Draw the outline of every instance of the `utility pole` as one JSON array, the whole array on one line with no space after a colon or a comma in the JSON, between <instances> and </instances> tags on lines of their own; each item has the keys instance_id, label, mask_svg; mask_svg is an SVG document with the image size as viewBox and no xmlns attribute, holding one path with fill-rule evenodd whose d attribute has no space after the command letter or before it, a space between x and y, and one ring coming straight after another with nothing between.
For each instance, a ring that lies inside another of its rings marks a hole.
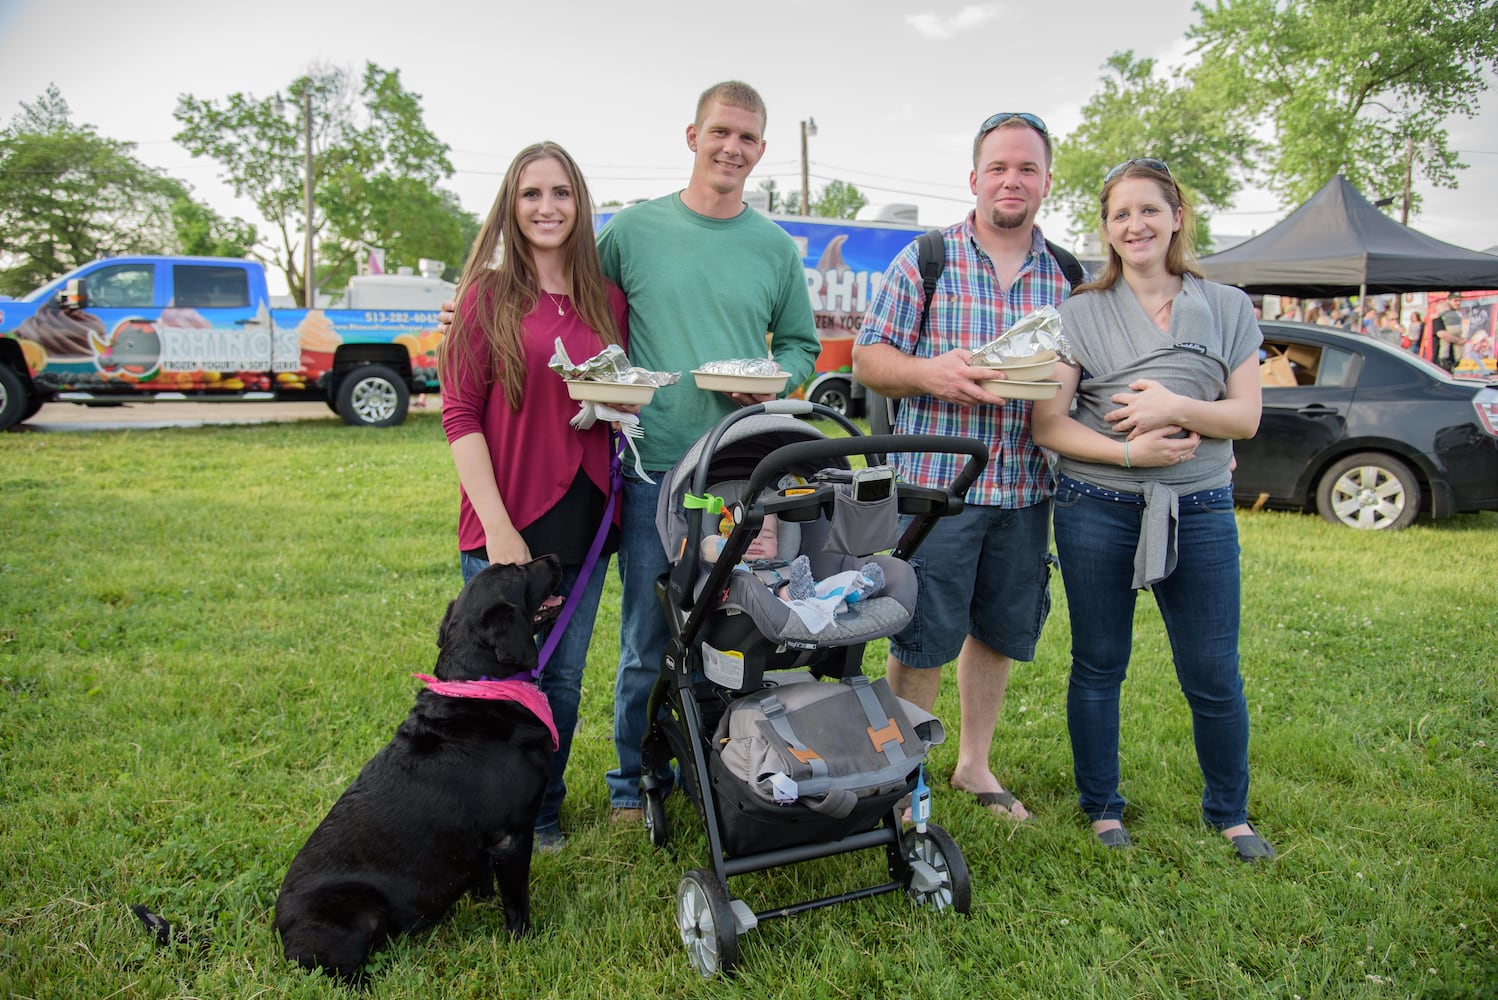
<instances>
[{"instance_id":1,"label":"utility pole","mask_svg":"<svg viewBox=\"0 0 1498 1000\"><path fill-rule=\"evenodd\" d=\"M315 309L315 295L316 281L314 257L313 217L314 205L313 140L311 78L304 90L302 111L304 138L304 195L305 225L304 252L304 308ZM273 113L280 117L285 115L289 108L278 92L270 104Z\"/></svg>"},{"instance_id":2,"label":"utility pole","mask_svg":"<svg viewBox=\"0 0 1498 1000\"><path fill-rule=\"evenodd\" d=\"M814 118L809 118L800 122L801 153L801 191L800 214L804 216L810 215L809 200L809 177L808 136L816 136L817 128Z\"/></svg>"},{"instance_id":3,"label":"utility pole","mask_svg":"<svg viewBox=\"0 0 1498 1000\"><path fill-rule=\"evenodd\" d=\"M305 208L306 220L305 243L305 309L315 309L315 291L316 285L314 251L313 217L314 205L313 142L311 88L310 83L304 90L303 104L305 137Z\"/></svg>"},{"instance_id":4,"label":"utility pole","mask_svg":"<svg viewBox=\"0 0 1498 1000\"><path fill-rule=\"evenodd\" d=\"M1410 207L1411 183L1412 168L1414 156L1414 139L1410 136L1407 140L1406 161L1406 169L1404 177L1401 224L1407 226Z\"/></svg>"}]
</instances>

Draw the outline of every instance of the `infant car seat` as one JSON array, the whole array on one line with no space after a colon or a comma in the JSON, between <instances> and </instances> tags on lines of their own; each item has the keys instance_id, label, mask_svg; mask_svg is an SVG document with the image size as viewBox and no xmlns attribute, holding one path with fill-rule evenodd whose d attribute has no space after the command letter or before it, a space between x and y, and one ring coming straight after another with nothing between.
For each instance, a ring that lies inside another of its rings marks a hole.
<instances>
[{"instance_id":1,"label":"infant car seat","mask_svg":"<svg viewBox=\"0 0 1498 1000\"><path fill-rule=\"evenodd\" d=\"M835 548L825 502L809 497L805 509L783 508L777 512L781 532L776 563L789 563L799 554L807 555L814 579L822 580L844 571L878 563L884 573L885 587L836 615L832 625L820 631L814 631L756 575L739 571L730 573L724 587L716 596L702 593L712 567L704 562L699 574L697 601L716 601L702 629L707 677L734 690L757 683L764 670L801 666L812 661L810 656L786 652L858 645L899 632L913 615L918 588L914 571L908 562L886 555L849 553ZM708 488L708 495L722 499L725 510L734 511L735 531L753 531L745 522L753 516L741 506L746 480L730 480ZM704 533L718 524L717 517L704 518ZM810 515L811 520L799 521L794 518ZM778 493L764 498L778 500Z\"/></svg>"}]
</instances>

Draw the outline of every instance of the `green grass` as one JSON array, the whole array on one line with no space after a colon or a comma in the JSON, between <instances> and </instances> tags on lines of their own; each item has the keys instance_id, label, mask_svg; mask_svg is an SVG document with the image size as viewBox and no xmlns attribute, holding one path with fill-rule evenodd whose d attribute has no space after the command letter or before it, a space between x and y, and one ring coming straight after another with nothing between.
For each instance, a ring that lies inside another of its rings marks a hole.
<instances>
[{"instance_id":1,"label":"green grass","mask_svg":"<svg viewBox=\"0 0 1498 1000\"><path fill-rule=\"evenodd\" d=\"M1490 996L1498 979L1498 742L1494 562L1498 515L1460 518L1383 537L1297 515L1240 512L1245 590L1243 657L1253 721L1253 819L1282 852L1276 864L1250 870L1198 822L1199 781L1185 712L1152 603L1141 600L1131 681L1125 686L1123 762L1135 851L1121 856L1096 849L1074 804L1064 710L1067 611L1060 585L1036 662L1017 668L996 740L996 769L1038 815L1022 828L999 824L945 789L956 739L933 752L934 817L958 839L973 873L972 917L916 910L896 894L769 922L742 939L739 978L704 983L690 970L673 926L673 895L682 873L707 862L695 816L678 795L668 805L678 835L662 853L605 820L617 590L612 576L590 663L565 819L571 844L533 865L534 938L510 942L494 905L463 901L434 932L400 942L377 960L373 997L1366 997ZM325 422L196 429L0 435L0 997L333 997L344 991L285 963L269 922L284 868L327 808L408 711L416 684L408 675L431 667L436 624L459 583L454 543L457 485L436 415L417 413L401 428L365 432ZM732 888L754 905L819 896L884 877L870 854L735 879ZM126 907L143 902L209 944L158 950ZM937 711L956 729L956 687L949 675ZM867 669L882 671L884 645L868 649Z\"/></svg>"}]
</instances>

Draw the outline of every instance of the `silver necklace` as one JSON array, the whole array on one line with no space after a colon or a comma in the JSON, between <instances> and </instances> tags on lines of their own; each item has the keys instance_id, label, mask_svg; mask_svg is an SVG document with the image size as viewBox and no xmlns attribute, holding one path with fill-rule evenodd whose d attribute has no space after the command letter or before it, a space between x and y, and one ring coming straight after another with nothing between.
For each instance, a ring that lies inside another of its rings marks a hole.
<instances>
[{"instance_id":1,"label":"silver necklace","mask_svg":"<svg viewBox=\"0 0 1498 1000\"><path fill-rule=\"evenodd\" d=\"M557 315L560 317L565 316L565 311L561 300L559 300L556 296L549 292L544 293L548 296L556 306L557 310ZM565 299L565 293L562 298Z\"/></svg>"}]
</instances>

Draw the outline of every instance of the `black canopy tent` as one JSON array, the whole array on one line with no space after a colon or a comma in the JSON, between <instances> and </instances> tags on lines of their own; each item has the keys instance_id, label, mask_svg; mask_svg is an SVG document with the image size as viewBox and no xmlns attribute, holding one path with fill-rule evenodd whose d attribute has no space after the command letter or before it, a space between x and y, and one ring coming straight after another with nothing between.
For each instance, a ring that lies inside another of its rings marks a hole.
<instances>
[{"instance_id":1,"label":"black canopy tent","mask_svg":"<svg viewBox=\"0 0 1498 1000\"><path fill-rule=\"evenodd\" d=\"M1201 270L1212 280L1241 287L1246 291L1307 298L1443 290L1498 290L1498 256L1447 244L1392 220L1365 199L1340 173L1285 219L1263 233L1225 251L1200 259Z\"/></svg>"}]
</instances>

